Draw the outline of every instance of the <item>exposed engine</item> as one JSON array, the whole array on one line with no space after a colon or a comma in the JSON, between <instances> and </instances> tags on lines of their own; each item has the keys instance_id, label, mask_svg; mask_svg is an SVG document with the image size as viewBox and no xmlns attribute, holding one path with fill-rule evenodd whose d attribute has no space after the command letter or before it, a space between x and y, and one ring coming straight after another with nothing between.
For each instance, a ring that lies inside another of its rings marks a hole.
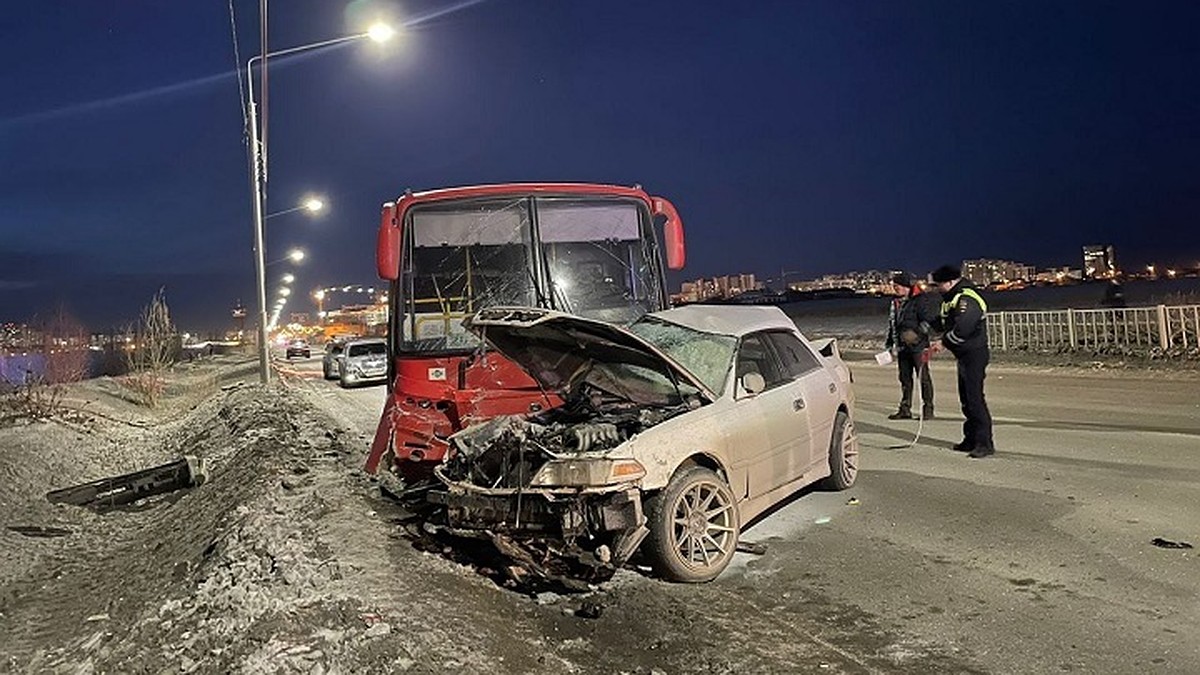
<instances>
[{"instance_id":1,"label":"exposed engine","mask_svg":"<svg viewBox=\"0 0 1200 675\"><path fill-rule=\"evenodd\" d=\"M642 431L689 409L687 404L669 407L638 406L624 401L617 403L607 400L603 392L585 385L577 396L571 397L566 404L532 417L500 417L460 432L452 437L453 456L444 467L444 474L449 478L488 488L518 488L528 486L532 477L548 459L566 457L574 454L612 449Z\"/></svg>"}]
</instances>

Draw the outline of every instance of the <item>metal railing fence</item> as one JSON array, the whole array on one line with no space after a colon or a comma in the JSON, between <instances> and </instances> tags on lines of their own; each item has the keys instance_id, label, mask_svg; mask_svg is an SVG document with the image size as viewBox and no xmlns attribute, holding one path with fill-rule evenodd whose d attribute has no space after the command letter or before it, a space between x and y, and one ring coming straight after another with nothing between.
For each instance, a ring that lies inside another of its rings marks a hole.
<instances>
[{"instance_id":1,"label":"metal railing fence","mask_svg":"<svg viewBox=\"0 0 1200 675\"><path fill-rule=\"evenodd\" d=\"M1140 352L1177 350L1192 351L1200 349L1200 305L1158 306L1094 309L1069 309L1038 311L1010 311L990 312L988 316L989 343L994 350L1092 350L1117 349Z\"/></svg>"}]
</instances>

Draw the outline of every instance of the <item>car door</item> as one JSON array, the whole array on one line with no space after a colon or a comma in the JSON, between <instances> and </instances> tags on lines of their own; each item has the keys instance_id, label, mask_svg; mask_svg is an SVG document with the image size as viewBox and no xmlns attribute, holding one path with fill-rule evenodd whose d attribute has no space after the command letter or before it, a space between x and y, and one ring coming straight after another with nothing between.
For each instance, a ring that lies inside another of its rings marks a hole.
<instances>
[{"instance_id":1,"label":"car door","mask_svg":"<svg viewBox=\"0 0 1200 675\"><path fill-rule=\"evenodd\" d=\"M782 366L765 333L756 333L744 337L739 346L736 375L739 383L746 373L755 372L761 374L766 384L765 389L752 396L755 408L761 416L768 446L754 458L749 467L749 497L754 498L792 481L798 474L795 460L802 446L807 448L808 412L799 387L789 376Z\"/></svg>"},{"instance_id":2,"label":"car door","mask_svg":"<svg viewBox=\"0 0 1200 675\"><path fill-rule=\"evenodd\" d=\"M794 457L796 476L805 472L811 467L825 461L837 408L841 398L837 383L810 347L795 333L788 331L773 331L768 334L769 342L779 356L781 363L797 389L807 411L806 421L808 430L803 439L794 450Z\"/></svg>"}]
</instances>

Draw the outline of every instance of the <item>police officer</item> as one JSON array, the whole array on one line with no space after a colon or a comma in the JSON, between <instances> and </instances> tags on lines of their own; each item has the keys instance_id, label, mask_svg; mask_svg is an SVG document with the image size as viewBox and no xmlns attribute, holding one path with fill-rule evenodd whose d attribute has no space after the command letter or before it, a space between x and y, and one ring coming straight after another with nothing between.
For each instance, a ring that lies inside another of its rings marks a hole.
<instances>
[{"instance_id":1,"label":"police officer","mask_svg":"<svg viewBox=\"0 0 1200 675\"><path fill-rule=\"evenodd\" d=\"M986 322L987 304L970 282L962 279L960 269L951 265L944 265L933 272L931 277L943 296L939 326L943 332L940 347L947 349L955 356L957 364L957 386L963 413L966 419L963 426L963 441L954 446L954 450L965 452L972 458L982 458L995 454L992 431L992 421L984 396L984 381L990 356Z\"/></svg>"}]
</instances>

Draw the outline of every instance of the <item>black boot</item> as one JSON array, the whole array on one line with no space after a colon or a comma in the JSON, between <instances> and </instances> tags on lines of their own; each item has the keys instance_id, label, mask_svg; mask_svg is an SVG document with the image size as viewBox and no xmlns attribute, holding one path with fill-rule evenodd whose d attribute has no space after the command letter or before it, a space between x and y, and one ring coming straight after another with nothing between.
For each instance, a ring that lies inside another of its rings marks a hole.
<instances>
[{"instance_id":1,"label":"black boot","mask_svg":"<svg viewBox=\"0 0 1200 675\"><path fill-rule=\"evenodd\" d=\"M890 420L913 419L910 409L900 408L897 412L892 414L888 416L889 421Z\"/></svg>"},{"instance_id":2,"label":"black boot","mask_svg":"<svg viewBox=\"0 0 1200 675\"><path fill-rule=\"evenodd\" d=\"M957 452L964 452L971 453L974 449L973 444L965 440L952 446L952 449Z\"/></svg>"},{"instance_id":3,"label":"black boot","mask_svg":"<svg viewBox=\"0 0 1200 675\"><path fill-rule=\"evenodd\" d=\"M932 406L925 406L922 411L922 417L927 420L935 418L934 409Z\"/></svg>"},{"instance_id":4,"label":"black boot","mask_svg":"<svg viewBox=\"0 0 1200 675\"><path fill-rule=\"evenodd\" d=\"M971 450L968 454L968 458L984 458L995 454L995 449L991 447L980 446Z\"/></svg>"}]
</instances>

